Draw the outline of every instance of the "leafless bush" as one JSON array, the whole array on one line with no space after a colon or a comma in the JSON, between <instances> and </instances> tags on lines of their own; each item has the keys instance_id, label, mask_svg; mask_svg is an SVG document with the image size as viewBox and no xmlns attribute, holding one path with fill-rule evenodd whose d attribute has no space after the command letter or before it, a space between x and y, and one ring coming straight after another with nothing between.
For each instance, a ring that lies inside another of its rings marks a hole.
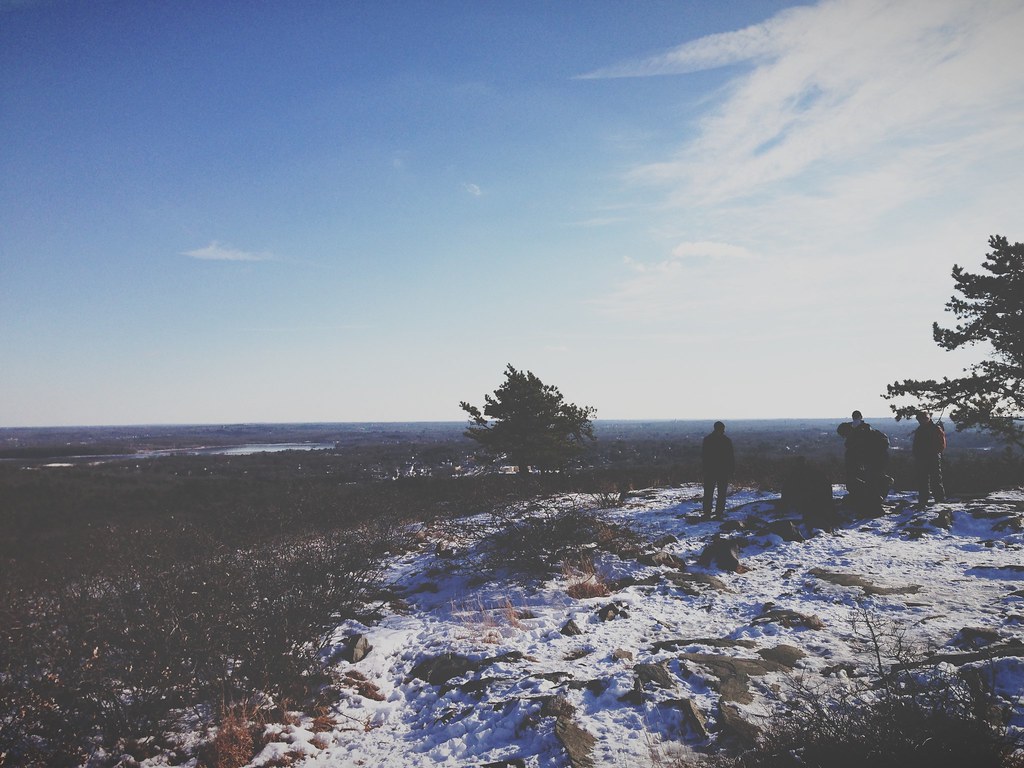
<instances>
[{"instance_id":1,"label":"leafless bush","mask_svg":"<svg viewBox=\"0 0 1024 768\"><path fill-rule=\"evenodd\" d=\"M970 682L962 676L935 670L912 678L907 677L895 688L855 692L838 685L815 689L805 687L792 691L789 708L769 720L758 747L735 758L714 761L723 768L796 768L802 766L905 768L1019 768L1024 764L1019 751L1021 745L1011 738L1002 723L981 715L990 711L990 687Z\"/></svg>"},{"instance_id":2,"label":"leafless bush","mask_svg":"<svg viewBox=\"0 0 1024 768\"><path fill-rule=\"evenodd\" d=\"M596 548L619 552L638 550L636 534L624 526L611 524L604 520L599 510L585 503L585 498L574 496L508 498L494 504L488 513L467 517L446 519L435 524L438 537L460 551L469 566L489 570L508 568L520 573L535 575L546 575L560 570L563 562L575 562Z\"/></svg>"},{"instance_id":3,"label":"leafless bush","mask_svg":"<svg viewBox=\"0 0 1024 768\"><path fill-rule=\"evenodd\" d=\"M177 711L225 700L227 706L255 695L306 699L326 682L318 656L331 629L343 618L356 614L378 594L387 553L404 547L405 527L383 517L354 529L284 537L239 550L212 546L194 530L180 530L174 546L165 546L159 537L142 534L120 542L121 560L108 576L30 584L5 583L0 591L0 642L7 649L0 664L0 765L39 764L57 766L82 764L99 746L108 748L133 736L152 735L168 728Z\"/></svg>"}]
</instances>

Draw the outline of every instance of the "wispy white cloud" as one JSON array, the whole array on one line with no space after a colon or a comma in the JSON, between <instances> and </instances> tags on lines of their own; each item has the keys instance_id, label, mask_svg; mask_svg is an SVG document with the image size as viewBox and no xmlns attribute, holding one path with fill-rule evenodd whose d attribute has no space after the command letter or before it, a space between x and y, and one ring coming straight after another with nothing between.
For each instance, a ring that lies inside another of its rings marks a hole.
<instances>
[{"instance_id":1,"label":"wispy white cloud","mask_svg":"<svg viewBox=\"0 0 1024 768\"><path fill-rule=\"evenodd\" d=\"M212 241L208 246L180 253L182 255L201 260L254 262L273 260L273 255L265 252L252 252L239 250L222 244L217 241Z\"/></svg>"},{"instance_id":2,"label":"wispy white cloud","mask_svg":"<svg viewBox=\"0 0 1024 768\"><path fill-rule=\"evenodd\" d=\"M818 179L904 161L909 150L922 162L921 146L956 148L957 141L1007 122L1020 126L1024 107L1024 65L1014 42L1024 31L1024 3L987 0L830 0L815 6L789 10L762 26L757 45L735 46L749 59L753 47L762 59L752 71L735 78L724 101L700 122L695 138L681 147L674 158L636 168L635 180L675 185L678 196L712 202L756 194L770 186L790 182L813 183L812 171L820 172ZM931 157L932 164L954 159L949 152ZM688 44L699 49L711 39Z\"/></svg>"},{"instance_id":3,"label":"wispy white cloud","mask_svg":"<svg viewBox=\"0 0 1024 768\"><path fill-rule=\"evenodd\" d=\"M628 220L624 217L618 216L606 216L604 217L594 217L584 220L569 222L567 226L586 228L598 228L613 225Z\"/></svg>"},{"instance_id":4,"label":"wispy white cloud","mask_svg":"<svg viewBox=\"0 0 1024 768\"><path fill-rule=\"evenodd\" d=\"M792 11L786 11L767 23L755 25L737 31L712 35L681 45L670 51L643 59L610 66L582 75L577 79L598 79L655 76L660 75L683 74L730 65L773 53L777 50L775 29Z\"/></svg>"},{"instance_id":5,"label":"wispy white cloud","mask_svg":"<svg viewBox=\"0 0 1024 768\"><path fill-rule=\"evenodd\" d=\"M469 194L474 197L479 197L483 195L483 191L480 186L474 183L464 182L463 185L463 189Z\"/></svg>"},{"instance_id":6,"label":"wispy white cloud","mask_svg":"<svg viewBox=\"0 0 1024 768\"><path fill-rule=\"evenodd\" d=\"M861 275L885 275L898 260L909 275L929 269L944 277L949 266L934 264L935 249L968 243L981 250L988 235L1019 224L1018 202L1006 193L1024 173L1024 58L1017 43L1024 35L1024 0L827 0L788 10L755 27L700 39L644 61L612 66L590 75L608 77L682 73L744 61L748 62L658 161L636 167L627 175L631 182L664 192L662 251L633 257L619 287L602 302L617 313L686 312L679 296L696 288L768 311L779 305L807 304L809 294L828 296L835 286ZM742 243L760 257L725 270L727 253L699 248L702 243ZM966 231L995 224L993 231ZM949 249L949 265L960 254Z\"/></svg>"},{"instance_id":7,"label":"wispy white cloud","mask_svg":"<svg viewBox=\"0 0 1024 768\"><path fill-rule=\"evenodd\" d=\"M746 247L727 243L706 241L699 242L683 242L672 249L672 256L677 259L688 260L746 260L756 258L755 254Z\"/></svg>"}]
</instances>

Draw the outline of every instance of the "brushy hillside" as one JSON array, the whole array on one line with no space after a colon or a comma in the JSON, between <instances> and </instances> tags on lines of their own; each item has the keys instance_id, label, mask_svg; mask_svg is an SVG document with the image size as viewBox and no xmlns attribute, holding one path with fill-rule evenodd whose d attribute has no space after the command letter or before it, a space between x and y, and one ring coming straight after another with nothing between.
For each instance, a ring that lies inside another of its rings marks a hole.
<instances>
[{"instance_id":1,"label":"brushy hillside","mask_svg":"<svg viewBox=\"0 0 1024 768\"><path fill-rule=\"evenodd\" d=\"M879 751L902 765L1014 765L1013 742L1024 726L1024 568L1021 556L1024 491L959 496L920 512L897 490L880 518L857 518L840 503L841 524L835 535L808 528L778 507L771 476L732 494L726 520L702 519L698 486L669 482L651 467L516 479L498 476L354 483L330 457L296 454L250 458L184 457L147 463L4 471L0 537L1 765L180 766L576 766L787 765L786 754L842 766L841 754L882 766ZM951 741L970 745L972 762L957 758ZM764 466L785 468L784 456Z\"/></svg>"}]
</instances>

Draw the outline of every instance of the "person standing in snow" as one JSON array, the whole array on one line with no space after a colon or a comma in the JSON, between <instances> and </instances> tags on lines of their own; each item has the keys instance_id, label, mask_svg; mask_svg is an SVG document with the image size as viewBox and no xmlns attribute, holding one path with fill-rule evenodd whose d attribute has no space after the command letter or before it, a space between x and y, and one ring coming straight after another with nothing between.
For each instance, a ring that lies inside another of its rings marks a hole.
<instances>
[{"instance_id":1,"label":"person standing in snow","mask_svg":"<svg viewBox=\"0 0 1024 768\"><path fill-rule=\"evenodd\" d=\"M933 422L930 415L922 411L916 415L919 426L913 433L912 453L914 460L918 492L918 507L926 507L931 494L939 504L945 500L945 494L942 478L942 455L946 446L946 436L941 424Z\"/></svg>"},{"instance_id":2,"label":"person standing in snow","mask_svg":"<svg viewBox=\"0 0 1024 768\"><path fill-rule=\"evenodd\" d=\"M735 464L733 445L731 439L725 435L725 424L717 420L713 427L713 432L704 437L702 444L702 467L704 487L703 510L706 516L711 516L713 496L717 489L717 497L715 501L715 515L719 517L724 516L728 482L734 472Z\"/></svg>"},{"instance_id":3,"label":"person standing in snow","mask_svg":"<svg viewBox=\"0 0 1024 768\"><path fill-rule=\"evenodd\" d=\"M887 468L889 443L888 437L865 422L859 409L852 412L852 421L840 424L836 431L845 439L845 463L847 492L860 511L874 514L881 513L881 500L887 496L893 480L885 474Z\"/></svg>"}]
</instances>

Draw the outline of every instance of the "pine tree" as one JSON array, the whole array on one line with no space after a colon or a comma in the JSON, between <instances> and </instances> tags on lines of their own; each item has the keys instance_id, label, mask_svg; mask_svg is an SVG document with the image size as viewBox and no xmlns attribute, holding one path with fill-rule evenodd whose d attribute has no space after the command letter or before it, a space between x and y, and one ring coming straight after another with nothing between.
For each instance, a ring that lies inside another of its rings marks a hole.
<instances>
[{"instance_id":1,"label":"pine tree","mask_svg":"<svg viewBox=\"0 0 1024 768\"><path fill-rule=\"evenodd\" d=\"M994 235L988 241L992 249L981 266L989 274L972 274L955 264L952 271L956 293L945 306L957 317L958 322L955 328L942 328L937 322L932 325L935 343L947 350L979 344L989 345L991 351L986 359L967 368L962 377L937 380L906 380L887 385L886 399L909 397L917 401L910 405L891 405L897 419L913 416L918 410L937 412L951 409L949 415L958 428L981 427L1024 449L1024 243L1010 244L1005 237Z\"/></svg>"},{"instance_id":2,"label":"pine tree","mask_svg":"<svg viewBox=\"0 0 1024 768\"><path fill-rule=\"evenodd\" d=\"M531 372L516 370L510 363L505 370L506 381L491 395L486 395L483 411L464 401L459 406L470 415L470 425L464 434L476 441L496 460L504 457L524 474L528 473L531 465L543 470L559 467L571 456L581 451L585 439L594 440L592 421L597 409L566 403L557 387L545 384Z\"/></svg>"}]
</instances>

